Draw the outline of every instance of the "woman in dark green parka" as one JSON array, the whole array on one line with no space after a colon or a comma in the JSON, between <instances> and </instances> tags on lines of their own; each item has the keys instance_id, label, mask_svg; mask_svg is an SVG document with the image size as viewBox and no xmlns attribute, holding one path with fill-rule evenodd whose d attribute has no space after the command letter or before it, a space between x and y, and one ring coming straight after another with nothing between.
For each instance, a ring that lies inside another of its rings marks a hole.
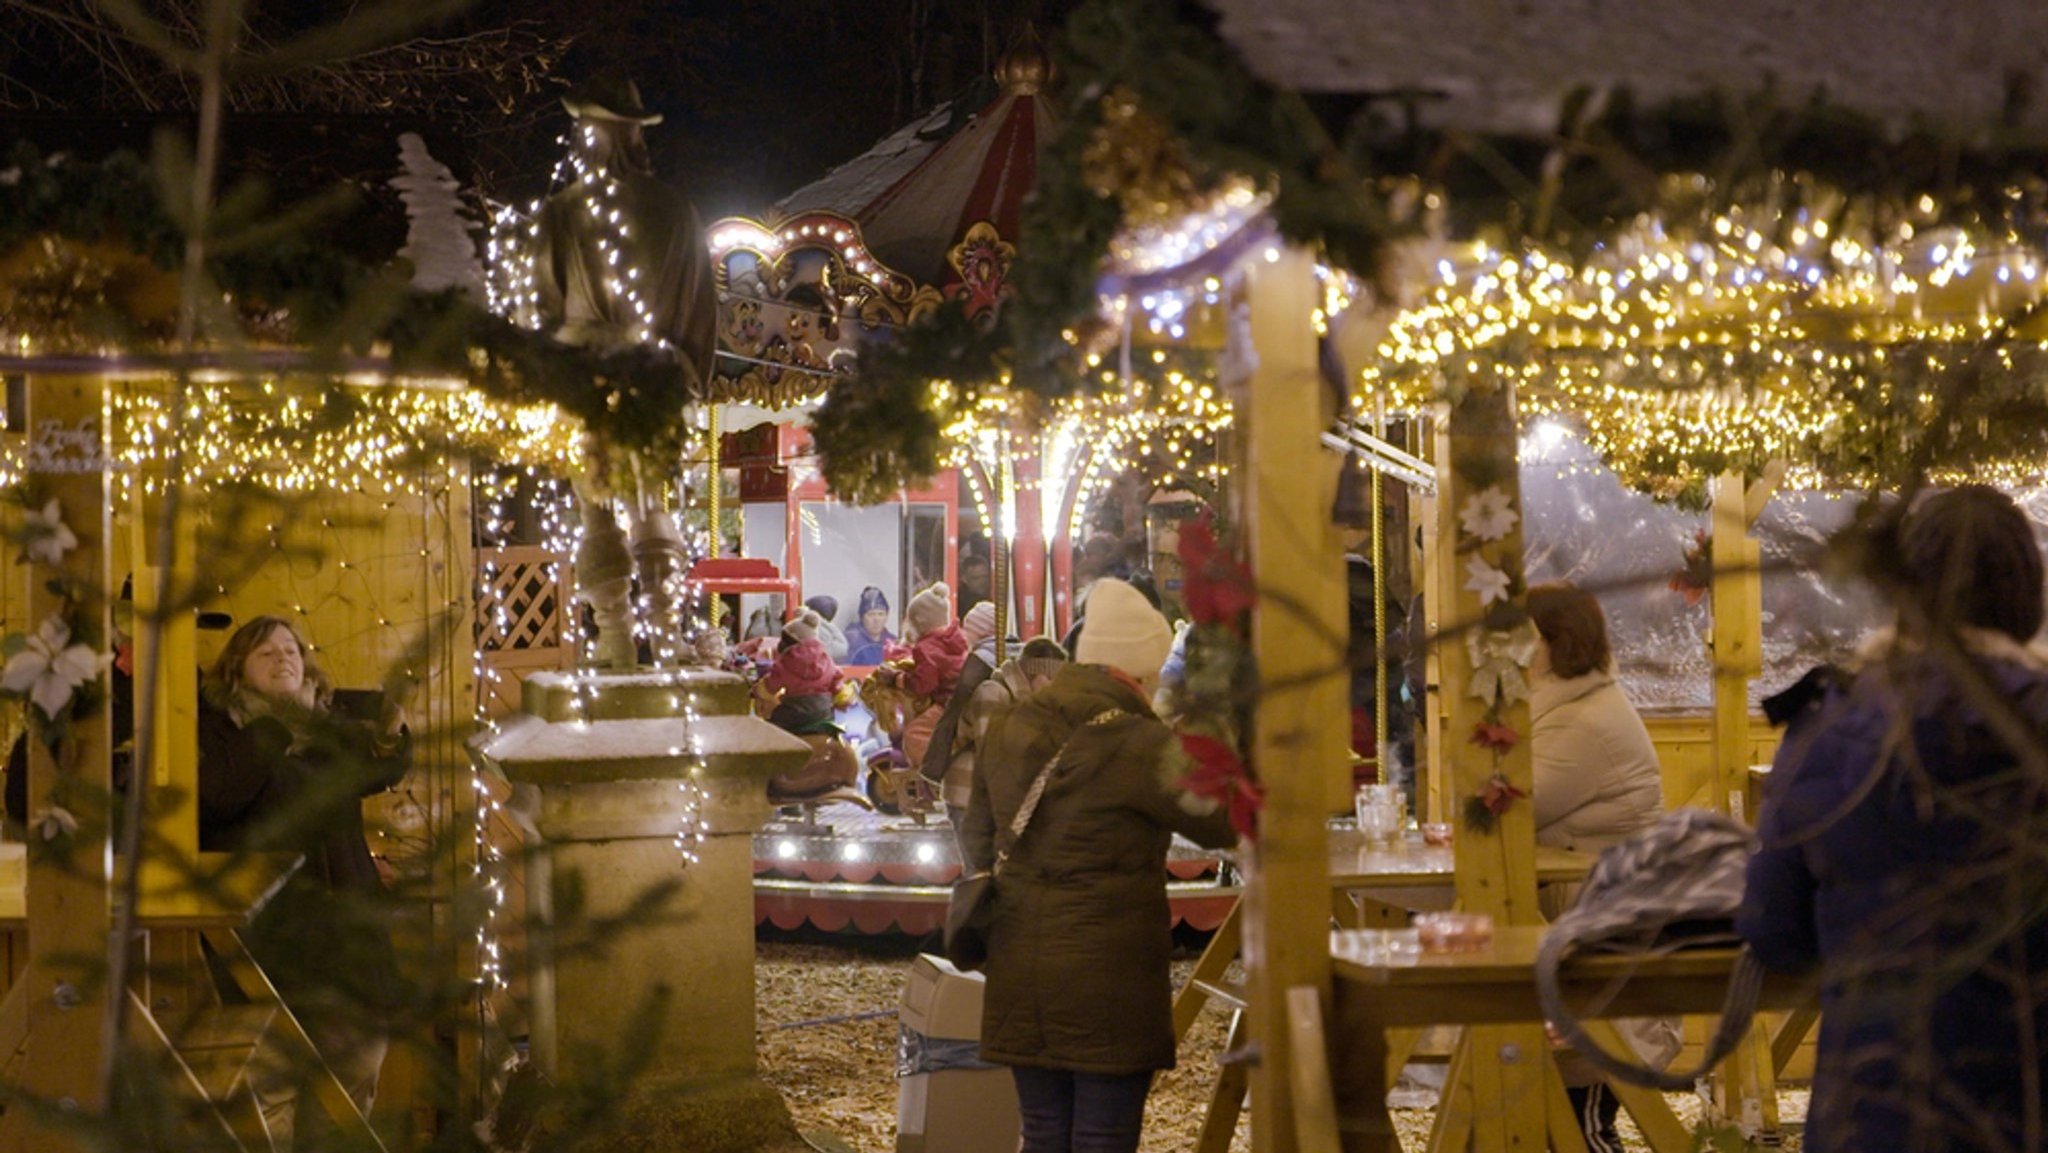
<instances>
[{"instance_id":1,"label":"woman in dark green parka","mask_svg":"<svg viewBox=\"0 0 2048 1153\"><path fill-rule=\"evenodd\" d=\"M1169 967L1170 915L1165 889L1165 858L1173 832L1209 848L1229 847L1237 841L1224 811L1193 812L1168 781L1165 766L1174 737L1148 703L1171 643L1171 629L1140 592L1107 578L1093 588L1074 658L1047 686L991 723L974 779L972 798L960 835L966 870L986 869L1009 842L1011 825L1040 769L1065 747L1035 813L1001 872L987 964L981 1057L1014 1069L1023 1121L1023 1153L1128 1153L1136 1149L1151 1075L1175 1064Z\"/></svg>"}]
</instances>

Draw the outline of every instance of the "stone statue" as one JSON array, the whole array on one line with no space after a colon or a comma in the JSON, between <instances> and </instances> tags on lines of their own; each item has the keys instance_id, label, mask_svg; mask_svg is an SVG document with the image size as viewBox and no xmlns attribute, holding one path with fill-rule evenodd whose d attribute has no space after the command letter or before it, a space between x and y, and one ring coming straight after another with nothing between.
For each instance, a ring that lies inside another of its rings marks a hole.
<instances>
[{"instance_id":1,"label":"stone statue","mask_svg":"<svg viewBox=\"0 0 2048 1153\"><path fill-rule=\"evenodd\" d=\"M686 196L653 176L642 131L662 118L644 108L636 84L622 77L604 74L563 98L575 121L570 139L572 179L542 206L536 267L540 314L562 342L606 353L635 346L672 351L676 360L679 398L702 399L715 353L716 303L712 265L700 219ZM633 541L629 547L601 474L579 485L585 520L585 539L577 561L598 631L598 663L613 668L637 663L631 584L623 565L629 556L643 596L643 630L657 664L690 659L681 630L682 584L687 559L661 489L668 467L631 460Z\"/></svg>"},{"instance_id":2,"label":"stone statue","mask_svg":"<svg viewBox=\"0 0 2048 1153\"><path fill-rule=\"evenodd\" d=\"M661 114L645 111L633 81L605 75L563 98L575 121L570 140L573 180L550 196L542 207L537 273L541 312L563 342L607 351L629 345L665 345L676 350L680 371L678 386L696 398L709 375L715 350L716 302L712 266L701 221L688 198L653 175L643 135L644 126L660 123Z\"/></svg>"}]
</instances>

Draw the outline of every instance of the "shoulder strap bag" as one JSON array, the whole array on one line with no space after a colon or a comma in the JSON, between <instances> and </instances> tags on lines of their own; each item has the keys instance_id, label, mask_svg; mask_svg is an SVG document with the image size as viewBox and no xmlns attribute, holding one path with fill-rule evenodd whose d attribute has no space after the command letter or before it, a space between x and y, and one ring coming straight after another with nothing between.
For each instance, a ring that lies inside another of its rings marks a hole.
<instances>
[{"instance_id":1,"label":"shoulder strap bag","mask_svg":"<svg viewBox=\"0 0 2048 1153\"><path fill-rule=\"evenodd\" d=\"M1012 851L1022 837L1036 811L1051 777L1072 741L1072 734L1036 774L1009 827L1009 845L1000 847L991 868L960 877L951 889L946 917L943 946L946 957L957 969L978 970L987 960L990 929L994 920L997 893L996 882ZM1120 708L1111 708L1085 721L1084 728L1107 723L1128 715Z\"/></svg>"}]
</instances>

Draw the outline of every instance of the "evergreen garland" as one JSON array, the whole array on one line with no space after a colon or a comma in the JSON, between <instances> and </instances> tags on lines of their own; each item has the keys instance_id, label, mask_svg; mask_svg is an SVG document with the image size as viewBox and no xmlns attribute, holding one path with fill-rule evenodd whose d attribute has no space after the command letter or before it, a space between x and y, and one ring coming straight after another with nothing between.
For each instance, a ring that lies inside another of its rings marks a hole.
<instances>
[{"instance_id":1,"label":"evergreen garland","mask_svg":"<svg viewBox=\"0 0 2048 1153\"><path fill-rule=\"evenodd\" d=\"M923 320L900 331L897 340L864 347L859 362L859 381L851 386L835 384L811 419L811 433L821 449L823 474L831 490L843 499L861 503L885 500L901 487L937 472L948 447L943 431L974 397L1001 384L1007 375L1008 336L996 326L968 316L961 301L948 299ZM949 384L942 394L932 387L936 378ZM945 377L933 378L934 366L944 366Z\"/></svg>"},{"instance_id":2,"label":"evergreen garland","mask_svg":"<svg viewBox=\"0 0 2048 1153\"><path fill-rule=\"evenodd\" d=\"M1372 281L1389 242L1420 230L1417 189L1442 191L1451 235L1484 237L1504 247L1532 240L1583 255L1647 212L1676 221L1700 221L1735 203L1776 203L1795 186L1839 189L1839 211L1879 221L1918 218L1920 198L1932 197L1945 220L2036 234L2039 197L2011 198L2010 187L2041 189L2048 149L1995 124L1969 142L1924 127L1902 132L1821 98L1771 89L1740 97L1714 91L1646 108L1619 90L1594 111L1584 90L1564 102L1557 132L1546 138L1509 137L1419 126L1382 98L1301 95L1256 77L1215 32L1215 14L1188 0L1092 0L1075 10L1055 47L1060 131L1042 149L1009 280L1012 289L988 342L947 338L958 318L929 318L941 330L925 340L914 324L885 359L866 349L854 374L836 384L816 440L836 490L877 495L930 474L940 455L925 446L937 425L917 381L950 381L958 390L996 379L995 363L1012 368L1014 388L1052 398L1102 388L1076 365L1097 320L1096 285L1105 255L1131 207L1151 195L1155 212L1171 212L1170 195L1200 196L1233 175L1250 179L1272 197L1268 211L1281 235ZM1108 110L1127 100L1159 123L1165 138L1153 187L1101 187L1089 178L1090 151L1115 129ZM1727 463L1701 460L1686 468L1682 489Z\"/></svg>"},{"instance_id":3,"label":"evergreen garland","mask_svg":"<svg viewBox=\"0 0 2048 1153\"><path fill-rule=\"evenodd\" d=\"M422 295L407 288L408 270L382 254L357 252L343 237L360 199L344 188L273 215L265 190L246 184L224 195L215 218L216 243L208 267L216 285L232 299L245 339L303 347L316 367L323 355L363 354L380 345L389 346L393 370L401 374L459 376L495 399L516 404L554 404L613 447L669 454L679 451L687 434L685 406L701 398L687 393L674 356L638 348L608 355L562 344L540 332L514 325L456 291ZM25 147L15 153L0 187L0 257L49 236L131 252L169 274L178 267L184 233L165 208L154 172L133 154L118 153L94 164L46 158ZM126 352L163 348L170 334L166 324L137 324L136 318L102 315L78 325L103 335L118 328ZM102 314L119 312L118 301L65 302Z\"/></svg>"}]
</instances>

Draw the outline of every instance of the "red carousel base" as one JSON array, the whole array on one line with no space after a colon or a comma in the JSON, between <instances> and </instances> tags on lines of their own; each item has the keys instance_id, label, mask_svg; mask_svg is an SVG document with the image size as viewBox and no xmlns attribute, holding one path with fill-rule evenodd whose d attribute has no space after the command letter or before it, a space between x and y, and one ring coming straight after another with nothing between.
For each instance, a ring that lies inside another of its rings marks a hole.
<instances>
[{"instance_id":1,"label":"red carousel base","mask_svg":"<svg viewBox=\"0 0 2048 1153\"><path fill-rule=\"evenodd\" d=\"M952 831L943 817L930 817L921 825L913 818L870 812L852 804L820 805L812 815L784 808L754 838L754 887L757 924L790 931L807 925L820 931L925 936L941 929L950 886L962 871ZM1174 923L1209 932L1221 924L1240 893L1222 857L1176 838L1167 863L1169 900Z\"/></svg>"}]
</instances>

